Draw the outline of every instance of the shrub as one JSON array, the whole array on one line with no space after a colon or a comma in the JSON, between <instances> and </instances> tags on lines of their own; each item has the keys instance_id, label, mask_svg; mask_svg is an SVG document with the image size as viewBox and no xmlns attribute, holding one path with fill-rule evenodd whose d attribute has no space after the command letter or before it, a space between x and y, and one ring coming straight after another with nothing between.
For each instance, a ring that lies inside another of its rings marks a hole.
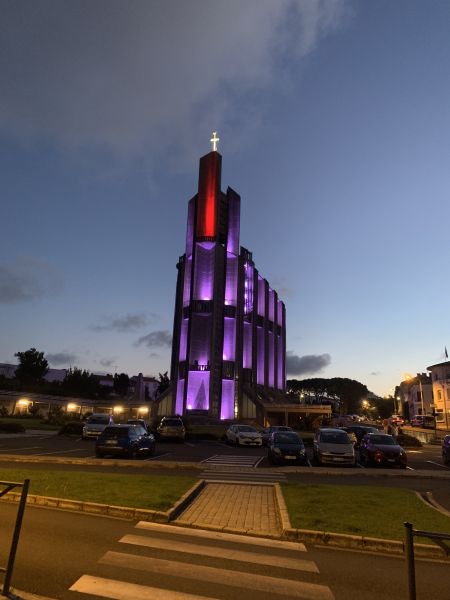
<instances>
[{"instance_id":1,"label":"shrub","mask_svg":"<svg viewBox=\"0 0 450 600\"><path fill-rule=\"evenodd\" d=\"M0 425L0 432L7 433L23 433L25 432L25 428L22 424L13 422L10 423L6 422L1 422Z\"/></svg>"},{"instance_id":2,"label":"shrub","mask_svg":"<svg viewBox=\"0 0 450 600\"><path fill-rule=\"evenodd\" d=\"M58 435L77 435L81 436L83 431L84 423L80 421L69 421L63 425L61 429L59 430Z\"/></svg>"},{"instance_id":3,"label":"shrub","mask_svg":"<svg viewBox=\"0 0 450 600\"><path fill-rule=\"evenodd\" d=\"M398 434L396 439L399 445L407 447L422 447L422 442L414 436L402 433L403 434Z\"/></svg>"}]
</instances>

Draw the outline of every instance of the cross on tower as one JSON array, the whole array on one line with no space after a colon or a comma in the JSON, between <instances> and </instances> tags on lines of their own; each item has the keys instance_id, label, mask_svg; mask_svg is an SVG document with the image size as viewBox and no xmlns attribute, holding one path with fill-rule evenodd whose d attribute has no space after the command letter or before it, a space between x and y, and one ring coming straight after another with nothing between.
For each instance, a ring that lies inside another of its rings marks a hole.
<instances>
[{"instance_id":1,"label":"cross on tower","mask_svg":"<svg viewBox=\"0 0 450 600\"><path fill-rule=\"evenodd\" d=\"M213 151L217 151L217 142L221 139L217 137L216 138L217 132L213 132L212 136L213 136L210 140L210 141L212 144L212 149Z\"/></svg>"}]
</instances>

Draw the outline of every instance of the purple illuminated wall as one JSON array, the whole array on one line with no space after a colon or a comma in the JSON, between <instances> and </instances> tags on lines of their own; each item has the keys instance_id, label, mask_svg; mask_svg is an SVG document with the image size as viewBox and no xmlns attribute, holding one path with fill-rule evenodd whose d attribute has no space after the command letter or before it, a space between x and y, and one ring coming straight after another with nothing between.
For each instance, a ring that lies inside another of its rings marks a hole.
<instances>
[{"instance_id":1,"label":"purple illuminated wall","mask_svg":"<svg viewBox=\"0 0 450 600\"><path fill-rule=\"evenodd\" d=\"M275 375L274 352L274 336L273 332L269 332L268 337L268 361L269 359L268 367L268 383L269 387L273 388L275 383Z\"/></svg>"},{"instance_id":2,"label":"purple illuminated wall","mask_svg":"<svg viewBox=\"0 0 450 600\"><path fill-rule=\"evenodd\" d=\"M244 292L244 314L250 314L253 310L253 296L254 298L253 289L253 282L254 272L253 268L250 264L246 263L245 266Z\"/></svg>"},{"instance_id":3,"label":"purple illuminated wall","mask_svg":"<svg viewBox=\"0 0 450 600\"><path fill-rule=\"evenodd\" d=\"M269 320L273 322L275 319L275 294L273 290L269 288L269 305L268 309L269 315Z\"/></svg>"},{"instance_id":4,"label":"purple illuminated wall","mask_svg":"<svg viewBox=\"0 0 450 600\"><path fill-rule=\"evenodd\" d=\"M196 247L193 298L195 300L211 300L213 296L214 270L215 252L215 243L207 242L203 242L201 243L196 243Z\"/></svg>"},{"instance_id":5,"label":"purple illuminated wall","mask_svg":"<svg viewBox=\"0 0 450 600\"><path fill-rule=\"evenodd\" d=\"M179 360L182 361L186 360L187 344L188 323L188 319L183 319L181 324L180 339L179 356Z\"/></svg>"},{"instance_id":6,"label":"purple illuminated wall","mask_svg":"<svg viewBox=\"0 0 450 600\"><path fill-rule=\"evenodd\" d=\"M234 191L229 188L227 195L229 200L228 205L228 229L227 248L227 252L238 255L239 249L240 218L240 198Z\"/></svg>"},{"instance_id":7,"label":"purple illuminated wall","mask_svg":"<svg viewBox=\"0 0 450 600\"><path fill-rule=\"evenodd\" d=\"M237 292L238 270L238 257L230 253L227 253L226 274L225 302L228 305L237 306Z\"/></svg>"},{"instance_id":8,"label":"purple illuminated wall","mask_svg":"<svg viewBox=\"0 0 450 600\"><path fill-rule=\"evenodd\" d=\"M284 385L283 361L283 349L282 336L277 336L278 344L278 386L277 384L278 389L283 389Z\"/></svg>"},{"instance_id":9,"label":"purple illuminated wall","mask_svg":"<svg viewBox=\"0 0 450 600\"><path fill-rule=\"evenodd\" d=\"M265 316L265 282L259 275L258 277L258 315L263 316Z\"/></svg>"},{"instance_id":10,"label":"purple illuminated wall","mask_svg":"<svg viewBox=\"0 0 450 600\"><path fill-rule=\"evenodd\" d=\"M176 409L176 414L181 415L183 414L183 405L184 387L185 381L184 379L177 381L176 403L175 411Z\"/></svg>"},{"instance_id":11,"label":"purple illuminated wall","mask_svg":"<svg viewBox=\"0 0 450 600\"><path fill-rule=\"evenodd\" d=\"M220 419L234 419L234 400L235 384L234 380L222 379L222 391L221 408Z\"/></svg>"},{"instance_id":12,"label":"purple illuminated wall","mask_svg":"<svg viewBox=\"0 0 450 600\"><path fill-rule=\"evenodd\" d=\"M264 352L264 329L261 327L257 327L257 383L264 386L264 365L265 361Z\"/></svg>"},{"instance_id":13,"label":"purple illuminated wall","mask_svg":"<svg viewBox=\"0 0 450 600\"><path fill-rule=\"evenodd\" d=\"M192 256L185 260L184 282L183 291L183 306L188 306L190 302L191 279L192 261Z\"/></svg>"},{"instance_id":14,"label":"purple illuminated wall","mask_svg":"<svg viewBox=\"0 0 450 600\"><path fill-rule=\"evenodd\" d=\"M209 410L209 389L210 371L190 371L189 374L186 406L187 410Z\"/></svg>"},{"instance_id":15,"label":"purple illuminated wall","mask_svg":"<svg viewBox=\"0 0 450 600\"><path fill-rule=\"evenodd\" d=\"M189 349L189 363L192 365L197 361L199 365L207 366L210 360L210 350L212 326L213 324L212 314L204 314L194 313L191 317L190 348Z\"/></svg>"},{"instance_id":16,"label":"purple illuminated wall","mask_svg":"<svg viewBox=\"0 0 450 600\"><path fill-rule=\"evenodd\" d=\"M223 348L223 360L231 361L235 361L236 335L236 318L225 317L224 320Z\"/></svg>"},{"instance_id":17,"label":"purple illuminated wall","mask_svg":"<svg viewBox=\"0 0 450 600\"><path fill-rule=\"evenodd\" d=\"M244 320L243 349L243 368L247 368L252 369L252 324Z\"/></svg>"}]
</instances>

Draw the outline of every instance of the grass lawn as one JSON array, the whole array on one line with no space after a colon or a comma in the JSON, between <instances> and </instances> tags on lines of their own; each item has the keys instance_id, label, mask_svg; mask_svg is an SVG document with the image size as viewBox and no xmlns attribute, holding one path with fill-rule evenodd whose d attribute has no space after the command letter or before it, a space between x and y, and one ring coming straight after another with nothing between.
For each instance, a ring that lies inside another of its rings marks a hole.
<instances>
[{"instance_id":1,"label":"grass lawn","mask_svg":"<svg viewBox=\"0 0 450 600\"><path fill-rule=\"evenodd\" d=\"M32 418L10 417L0 417L0 423L17 423L21 425L26 429L58 430L61 428L61 425L50 424L42 422L42 419L38 418Z\"/></svg>"},{"instance_id":2,"label":"grass lawn","mask_svg":"<svg viewBox=\"0 0 450 600\"><path fill-rule=\"evenodd\" d=\"M293 484L282 484L282 490L290 517L292 528L307 529L399 540L404 540L404 521L410 521L416 529L450 533L450 518L427 506L410 490L370 486L346 486ZM431 543L424 538L418 540L422 543Z\"/></svg>"},{"instance_id":3,"label":"grass lawn","mask_svg":"<svg viewBox=\"0 0 450 600\"><path fill-rule=\"evenodd\" d=\"M129 475L73 471L44 471L9 468L0 468L0 480L20 482L27 478L31 479L29 493L60 498L101 503L112 505L166 511L198 480L191 477L172 475L168 476L144 474Z\"/></svg>"}]
</instances>

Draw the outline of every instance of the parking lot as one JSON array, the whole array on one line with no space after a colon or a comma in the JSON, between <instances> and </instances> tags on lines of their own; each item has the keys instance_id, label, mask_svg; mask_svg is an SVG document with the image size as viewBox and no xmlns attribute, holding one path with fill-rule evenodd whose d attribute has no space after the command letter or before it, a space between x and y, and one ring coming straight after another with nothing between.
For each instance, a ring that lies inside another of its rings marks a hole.
<instances>
[{"instance_id":1,"label":"parking lot","mask_svg":"<svg viewBox=\"0 0 450 600\"><path fill-rule=\"evenodd\" d=\"M227 466L266 467L271 466L267 459L267 449L259 447L238 447L230 446L222 441L185 441L184 443L164 441L157 443L155 455L141 460L146 461L159 461L194 462ZM94 448L95 444L94 440L84 440L76 436L61 436L45 431L32 434L6 434L0 435L0 457L9 455L50 457L95 458ZM406 449L408 457L408 470L425 470L450 471L450 467L443 465L440 445L425 445L421 448ZM315 466L311 447L307 447L309 465ZM364 468L358 461L358 468Z\"/></svg>"}]
</instances>

